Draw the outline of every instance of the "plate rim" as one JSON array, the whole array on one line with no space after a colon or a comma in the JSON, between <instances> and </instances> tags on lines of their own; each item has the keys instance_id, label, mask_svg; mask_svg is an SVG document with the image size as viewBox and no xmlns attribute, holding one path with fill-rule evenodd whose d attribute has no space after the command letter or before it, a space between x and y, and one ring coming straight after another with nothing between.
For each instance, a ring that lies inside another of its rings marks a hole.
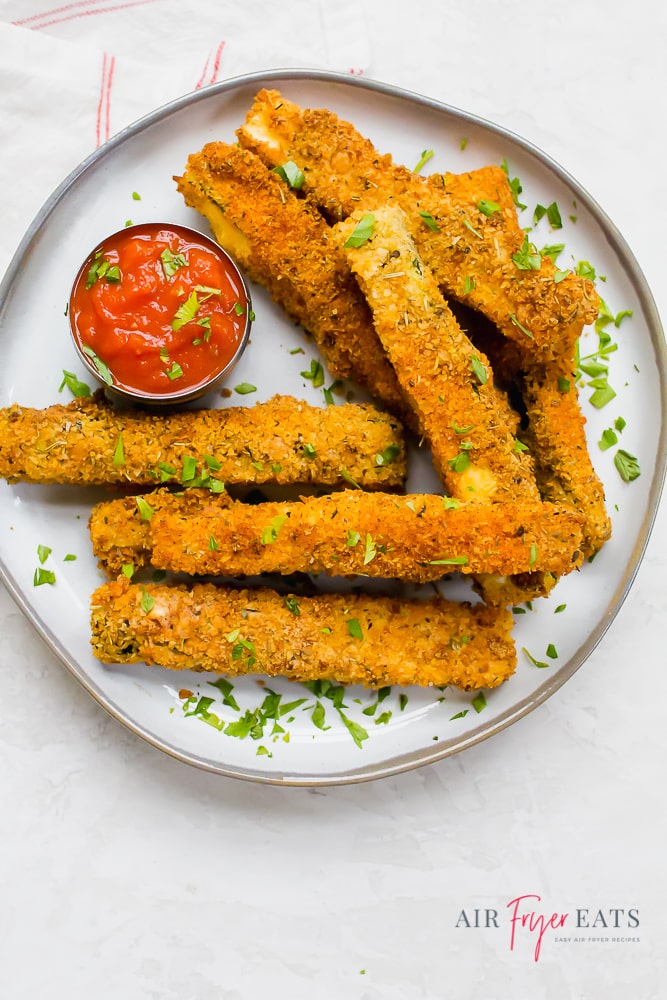
<instances>
[{"instance_id":1,"label":"plate rim","mask_svg":"<svg viewBox=\"0 0 667 1000\"><path fill-rule=\"evenodd\" d=\"M97 148L67 175L38 210L11 259L0 284L0 317L15 279L34 242L56 207L84 174L125 142L187 107L225 93L250 86L259 88L290 81L315 81L364 90L428 108L482 128L517 145L573 190L604 232L638 298L650 336L659 374L660 430L645 515L639 527L637 540L623 575L597 625L567 664L536 690L504 712L493 724L474 727L453 745L442 744L411 751L351 770L316 775L288 771L265 772L249 768L231 767L168 743L117 707L73 659L23 595L9 568L0 559L0 579L21 611L55 655L98 704L116 720L148 744L175 759L209 773L265 784L284 786L319 787L359 783L403 773L457 754L498 734L545 702L580 668L600 642L621 609L639 569L657 516L667 468L667 347L657 307L643 271L624 237L594 198L567 170L538 146L510 130L473 113L392 84L321 69L281 68L239 75L182 96L142 116Z\"/></svg>"}]
</instances>

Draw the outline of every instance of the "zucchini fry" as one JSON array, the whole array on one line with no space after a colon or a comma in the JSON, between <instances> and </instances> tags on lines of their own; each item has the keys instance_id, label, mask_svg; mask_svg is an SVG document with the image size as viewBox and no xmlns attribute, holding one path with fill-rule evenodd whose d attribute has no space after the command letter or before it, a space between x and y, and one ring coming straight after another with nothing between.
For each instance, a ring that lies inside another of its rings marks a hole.
<instances>
[{"instance_id":1,"label":"zucchini fry","mask_svg":"<svg viewBox=\"0 0 667 1000\"><path fill-rule=\"evenodd\" d=\"M93 654L104 663L143 663L179 670L193 670L232 675L258 673L303 681L323 679L346 685L360 684L374 689L388 685L455 686L465 690L496 687L515 670L516 656L511 636L512 615L504 609L448 602L442 599L401 601L378 596L325 594L315 597L283 597L268 589L242 590L199 583L190 589L163 585L134 585L123 579L99 587L92 596L91 618Z\"/></svg>"},{"instance_id":2,"label":"zucchini fry","mask_svg":"<svg viewBox=\"0 0 667 1000\"><path fill-rule=\"evenodd\" d=\"M199 491L186 491L185 496L159 492L144 498L151 506L149 520L131 497L100 503L91 513L90 530L94 553L109 575L117 575L123 564L143 565L195 575L250 576L266 572L288 575L298 572L327 575L380 577L418 583L438 580L452 571L508 575L534 572L567 573L581 564L581 516L570 509L542 503L517 502L506 509L500 504L459 503L433 494L396 495L347 490L320 497L306 497L294 502L267 502L251 505Z\"/></svg>"},{"instance_id":3,"label":"zucchini fry","mask_svg":"<svg viewBox=\"0 0 667 1000\"><path fill-rule=\"evenodd\" d=\"M183 176L176 178L178 188L188 205L200 211L208 220L215 238L235 259L253 281L265 286L274 300L312 335L335 378L350 378L368 389L387 410L401 416L408 411L395 375L374 330L368 308L351 274L327 241L328 226L317 211L303 199L299 199L287 185L250 152L221 142L207 144L201 152L189 156Z\"/></svg>"},{"instance_id":4,"label":"zucchini fry","mask_svg":"<svg viewBox=\"0 0 667 1000\"><path fill-rule=\"evenodd\" d=\"M486 357L474 348L461 329L440 292L435 279L420 258L409 233L405 214L397 207L384 206L369 214L359 210L332 230L369 302L378 335L412 404L420 430L431 445L434 464L449 494L461 500L502 501L510 504L524 498L540 500L527 453L518 450L516 440L506 420L507 408L498 402L493 382L493 373ZM352 235L363 217L372 220L372 234L358 247Z\"/></svg>"},{"instance_id":5,"label":"zucchini fry","mask_svg":"<svg viewBox=\"0 0 667 1000\"><path fill-rule=\"evenodd\" d=\"M490 215L470 200L470 187L463 181L458 185L430 180L394 163L389 154L382 155L354 127L327 110L301 109L276 91L260 90L238 134L240 144L256 153L271 167L293 160L305 174L304 191L332 220L345 218L356 210L395 200L405 211L418 248L448 298L460 298L486 315L506 337L521 344L535 356L546 360L563 353L570 354L583 326L597 316L599 300L592 283L572 272L556 283L554 262L538 255L526 268L522 262L530 255L528 238L517 225L514 206L508 207L506 195Z\"/></svg>"},{"instance_id":6,"label":"zucchini fry","mask_svg":"<svg viewBox=\"0 0 667 1000\"><path fill-rule=\"evenodd\" d=\"M585 418L579 405L574 364L562 361L551 366L535 366L524 373L522 381L529 425L523 436L538 464L537 473L542 496L551 501L570 504L584 516L584 556L591 557L611 536L611 521L606 510L604 488L592 464L585 434Z\"/></svg>"},{"instance_id":7,"label":"zucchini fry","mask_svg":"<svg viewBox=\"0 0 667 1000\"><path fill-rule=\"evenodd\" d=\"M94 397L37 410L16 405L0 410L0 476L12 482L64 483L86 485L119 483L155 486L159 482L174 482L188 486L205 485L221 491L222 484L305 483L337 486L350 479L370 489L401 486L406 473L405 453L400 423L369 405L348 405L317 408L289 396L274 396L271 400L248 407L174 411L162 414L112 408L98 393ZM383 460L382 455L391 454L392 461Z\"/></svg>"}]
</instances>

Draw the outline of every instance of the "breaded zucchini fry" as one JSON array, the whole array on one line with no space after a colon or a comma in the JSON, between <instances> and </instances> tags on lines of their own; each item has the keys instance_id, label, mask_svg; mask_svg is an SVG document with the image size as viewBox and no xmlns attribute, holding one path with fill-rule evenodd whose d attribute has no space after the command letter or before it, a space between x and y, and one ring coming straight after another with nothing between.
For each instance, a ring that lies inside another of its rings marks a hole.
<instances>
[{"instance_id":1,"label":"breaded zucchini fry","mask_svg":"<svg viewBox=\"0 0 667 1000\"><path fill-rule=\"evenodd\" d=\"M96 396L38 410L15 406L0 410L0 476L11 482L22 480L45 483L98 484L118 483L147 485L170 481L199 486L203 477L213 489L229 484L294 483L339 484L350 478L367 488L385 488L402 484L406 471L404 444L399 422L369 405L314 407L287 395L248 407L177 411L161 414L115 409Z\"/></svg>"},{"instance_id":2,"label":"breaded zucchini fry","mask_svg":"<svg viewBox=\"0 0 667 1000\"><path fill-rule=\"evenodd\" d=\"M562 575L581 565L581 516L567 507L518 501L506 509L500 504L461 503L433 494L395 495L346 490L320 497L307 497L295 502L265 502L254 506L201 491L187 491L185 496L157 492L145 498L153 508L148 521L132 497L101 503L93 510L90 525L94 553L109 574L116 576L124 562L197 575L238 576L269 572L287 575L298 572L390 578L419 583L436 580L451 572L513 574L542 571Z\"/></svg>"},{"instance_id":3,"label":"breaded zucchini fry","mask_svg":"<svg viewBox=\"0 0 667 1000\"><path fill-rule=\"evenodd\" d=\"M473 347L446 304L431 273L421 261L407 227L407 220L400 208L384 206L369 214L359 211L332 229L336 240L342 249L368 300L378 334L414 409L419 427L431 446L434 463L449 493L460 500L501 501L511 504L525 498L539 500L528 454L517 450L516 440L506 421L506 407L499 405L494 388L492 371L485 356ZM372 235L361 245L348 245L358 222L367 216L373 223Z\"/></svg>"},{"instance_id":4,"label":"breaded zucchini fry","mask_svg":"<svg viewBox=\"0 0 667 1000\"><path fill-rule=\"evenodd\" d=\"M252 280L266 287L274 300L314 338L334 377L351 378L365 387L391 412L402 416L407 410L396 377L374 330L368 308L350 272L327 242L328 226L318 212L303 199L299 199L287 185L250 152L221 142L207 144L200 153L189 156L183 176L175 179L187 204L201 212L208 220L216 240L235 258Z\"/></svg>"},{"instance_id":5,"label":"breaded zucchini fry","mask_svg":"<svg viewBox=\"0 0 667 1000\"><path fill-rule=\"evenodd\" d=\"M106 663L145 663L178 670L193 670L232 675L258 673L304 681L324 679L347 685L361 684L374 689L390 685L454 685L465 690L497 686L513 673L517 660L511 636L512 616L508 611L481 605L456 604L440 599L408 601L362 595L325 594L315 597L282 597L269 589L237 590L202 583L191 588L157 585L136 586L122 579L102 586L92 595L92 641L94 656Z\"/></svg>"},{"instance_id":6,"label":"breaded zucchini fry","mask_svg":"<svg viewBox=\"0 0 667 1000\"><path fill-rule=\"evenodd\" d=\"M529 426L523 436L538 464L540 489L544 498L551 501L569 503L584 516L584 554L587 558L598 551L611 535L611 521L606 511L604 488L592 464L585 434L585 418L579 405L574 364L562 361L549 366L535 366L524 373L522 382Z\"/></svg>"},{"instance_id":7,"label":"breaded zucchini fry","mask_svg":"<svg viewBox=\"0 0 667 1000\"><path fill-rule=\"evenodd\" d=\"M572 273L555 283L555 267L549 257L540 258L538 268L519 266L524 248L524 232L517 226L514 206L508 206L506 195L498 204L498 209L488 214L470 202L470 189L461 181L457 197L456 184L441 185L394 163L390 155L382 155L354 127L327 110L303 110L276 91L262 90L257 96L243 126L237 132L240 144L256 153L271 167L293 160L305 174L304 191L333 219L343 219L359 208L370 208L393 199L405 210L419 250L447 297L460 298L492 320L506 337L519 343L528 340L531 352L546 359L571 350L583 326L596 317L599 301L592 283ZM484 200L495 200L486 193Z\"/></svg>"},{"instance_id":8,"label":"breaded zucchini fry","mask_svg":"<svg viewBox=\"0 0 667 1000\"><path fill-rule=\"evenodd\" d=\"M586 418L582 412L578 396L576 366L573 359L563 358L547 364L536 364L526 360L514 345L478 326L471 333L477 346L489 355L494 372L507 383L513 383L522 398L525 428L515 431L528 448L534 460L536 480L542 499L561 504L570 504L584 516L584 556L588 557L598 550L611 535L611 523L605 507L604 488L593 466L585 433ZM469 326L468 314L461 319L465 329Z\"/></svg>"}]
</instances>

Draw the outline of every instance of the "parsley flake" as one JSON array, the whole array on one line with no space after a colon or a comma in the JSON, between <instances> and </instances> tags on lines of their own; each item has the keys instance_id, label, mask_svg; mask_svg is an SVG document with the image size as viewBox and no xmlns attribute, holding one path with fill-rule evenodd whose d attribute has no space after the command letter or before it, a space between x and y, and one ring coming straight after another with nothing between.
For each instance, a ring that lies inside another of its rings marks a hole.
<instances>
[{"instance_id":1,"label":"parsley flake","mask_svg":"<svg viewBox=\"0 0 667 1000\"><path fill-rule=\"evenodd\" d=\"M619 449L614 456L614 463L623 481L628 482L635 481L640 475L640 468L637 458L623 449Z\"/></svg>"},{"instance_id":2,"label":"parsley flake","mask_svg":"<svg viewBox=\"0 0 667 1000\"><path fill-rule=\"evenodd\" d=\"M361 219L352 232L344 244L344 248L357 248L363 245L372 236L375 225L375 217L373 213L366 213Z\"/></svg>"},{"instance_id":3,"label":"parsley flake","mask_svg":"<svg viewBox=\"0 0 667 1000\"><path fill-rule=\"evenodd\" d=\"M290 188L297 190L301 189L305 180L305 176L302 170L291 160L283 164L273 168L272 171L280 176L282 180L286 182Z\"/></svg>"},{"instance_id":4,"label":"parsley flake","mask_svg":"<svg viewBox=\"0 0 667 1000\"><path fill-rule=\"evenodd\" d=\"M425 149L422 152L419 160L414 169L413 173L418 173L422 170L425 165L434 155L434 151Z\"/></svg>"}]
</instances>

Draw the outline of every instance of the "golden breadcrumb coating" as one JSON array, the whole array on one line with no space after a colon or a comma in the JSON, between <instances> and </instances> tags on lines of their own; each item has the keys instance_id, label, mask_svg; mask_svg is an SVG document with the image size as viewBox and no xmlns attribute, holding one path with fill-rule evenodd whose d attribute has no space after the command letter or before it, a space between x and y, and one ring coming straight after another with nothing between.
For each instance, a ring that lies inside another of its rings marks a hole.
<instances>
[{"instance_id":1,"label":"golden breadcrumb coating","mask_svg":"<svg viewBox=\"0 0 667 1000\"><path fill-rule=\"evenodd\" d=\"M499 405L488 359L472 345L459 326L426 265L422 262L408 231L406 217L399 207L378 207L369 215L360 210L333 228L334 235L369 302L379 336L414 409L421 432L429 440L436 469L450 494L461 500L500 501L510 504L522 498L539 499L528 453L517 449L517 442L506 420L506 405ZM361 246L348 246L358 222L367 217L373 220L372 233Z\"/></svg>"},{"instance_id":2,"label":"golden breadcrumb coating","mask_svg":"<svg viewBox=\"0 0 667 1000\"><path fill-rule=\"evenodd\" d=\"M327 241L328 227L322 216L249 151L220 142L210 143L188 159L183 176L175 178L185 202L206 216L217 241L230 253L252 280L266 287L274 300L313 336L332 374L338 378L350 378L367 388L387 410L401 416L408 412L398 382L375 331L367 306L349 270Z\"/></svg>"},{"instance_id":3,"label":"golden breadcrumb coating","mask_svg":"<svg viewBox=\"0 0 667 1000\"><path fill-rule=\"evenodd\" d=\"M308 483L337 486L350 478L369 489L399 486L406 475L406 461L401 427L397 420L368 405L347 405L318 408L290 396L274 396L271 400L248 407L172 411L165 413L115 409L99 395L39 410L13 405L0 411L0 476L11 482L22 480L44 483L154 485L168 481L195 486L202 482L221 489L221 484ZM381 457L388 452L394 457L390 462Z\"/></svg>"},{"instance_id":4,"label":"golden breadcrumb coating","mask_svg":"<svg viewBox=\"0 0 667 1000\"><path fill-rule=\"evenodd\" d=\"M532 352L547 359L572 348L583 326L596 317L600 301L592 283L572 272L557 282L555 265L548 257L541 258L539 269L517 267L526 239L505 196L490 214L471 202L464 182L460 186L461 197L457 196L456 185L437 183L394 163L388 154L381 155L353 126L326 109L301 109L274 90L259 91L242 127L237 132L240 144L256 153L271 167L293 160L305 174L304 192L333 219L343 219L359 208L366 209L394 199L407 214L418 249L447 296L462 299L492 320L507 338L520 342L528 338Z\"/></svg>"},{"instance_id":5,"label":"golden breadcrumb coating","mask_svg":"<svg viewBox=\"0 0 667 1000\"><path fill-rule=\"evenodd\" d=\"M514 346L478 325L470 332L478 346L488 354L494 371L505 383L512 383L520 394L525 415L524 428L515 430L534 458L536 481L542 497L552 502L571 505L584 516L584 555L588 557L598 550L611 537L612 525L606 509L604 487L592 464L585 431L586 419L580 406L575 358L560 358L546 364L525 361ZM462 321L467 328L469 318L467 314Z\"/></svg>"},{"instance_id":6,"label":"golden breadcrumb coating","mask_svg":"<svg viewBox=\"0 0 667 1000\"><path fill-rule=\"evenodd\" d=\"M133 585L123 578L97 588L91 602L92 645L95 656L106 663L143 663L179 670L195 670L231 675L264 674L302 681L327 680L342 684L380 688L388 685L455 686L465 690L496 687L515 670L516 656L511 636L512 614L504 609L439 600L397 600L379 596L324 594L314 597L283 597L268 589L240 590L201 583L190 588L161 585Z\"/></svg>"},{"instance_id":7,"label":"golden breadcrumb coating","mask_svg":"<svg viewBox=\"0 0 667 1000\"><path fill-rule=\"evenodd\" d=\"M91 513L90 528L95 555L110 575L117 575L123 564L143 565L195 575L244 576L267 572L289 575L297 572L389 578L418 583L437 580L454 571L508 575L541 572L563 575L581 565L581 516L567 507L518 501L507 508L498 504L462 504L434 494L396 495L345 490L322 497L305 497L295 502L268 502L252 505L196 490L180 496L163 491L145 496L140 509L133 497L98 504ZM145 502L151 504L148 518L145 511Z\"/></svg>"},{"instance_id":8,"label":"golden breadcrumb coating","mask_svg":"<svg viewBox=\"0 0 667 1000\"><path fill-rule=\"evenodd\" d=\"M524 373L522 383L528 418L528 427L523 436L538 464L541 494L548 500L570 504L584 516L584 555L588 557L597 552L611 536L611 521L606 509L604 487L592 464L585 434L585 419L579 403L574 362L560 361L548 366L534 366Z\"/></svg>"}]
</instances>

